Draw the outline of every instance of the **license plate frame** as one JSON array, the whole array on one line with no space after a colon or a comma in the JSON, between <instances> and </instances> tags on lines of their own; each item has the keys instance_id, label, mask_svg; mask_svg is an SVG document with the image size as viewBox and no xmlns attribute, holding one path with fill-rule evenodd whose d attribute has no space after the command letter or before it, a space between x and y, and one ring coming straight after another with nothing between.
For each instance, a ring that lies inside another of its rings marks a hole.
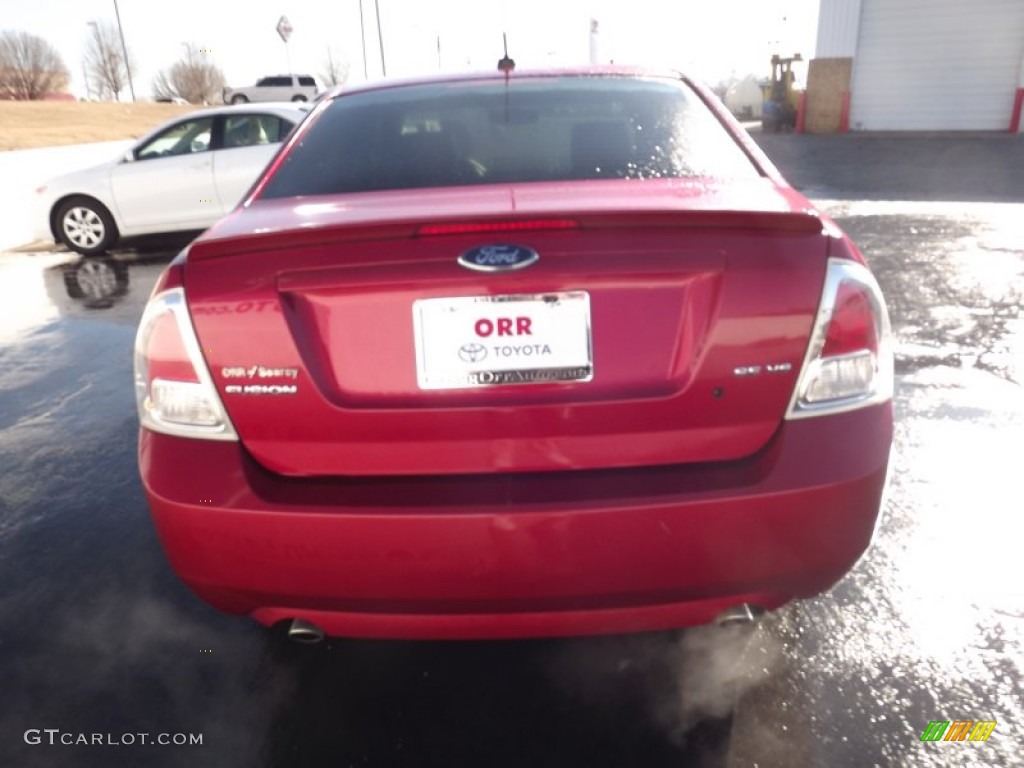
<instances>
[{"instance_id":1,"label":"license plate frame","mask_svg":"<svg viewBox=\"0 0 1024 768\"><path fill-rule=\"evenodd\" d=\"M585 291L560 291L552 293L428 298L415 300L412 307L418 387L425 390L471 389L506 385L584 383L593 379L593 347L589 293Z\"/></svg>"}]
</instances>

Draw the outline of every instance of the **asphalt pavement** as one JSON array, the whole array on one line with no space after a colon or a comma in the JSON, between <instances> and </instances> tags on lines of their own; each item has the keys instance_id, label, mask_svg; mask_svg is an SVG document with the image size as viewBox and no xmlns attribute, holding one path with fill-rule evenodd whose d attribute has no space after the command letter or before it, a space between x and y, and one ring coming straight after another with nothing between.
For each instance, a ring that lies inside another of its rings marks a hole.
<instances>
[{"instance_id":1,"label":"asphalt pavement","mask_svg":"<svg viewBox=\"0 0 1024 768\"><path fill-rule=\"evenodd\" d=\"M763 133L755 129L752 135L791 183L813 199L836 197L861 200L935 201L1024 203L1024 143L1020 134L963 132L955 133L893 133L883 132L813 135Z\"/></svg>"},{"instance_id":2,"label":"asphalt pavement","mask_svg":"<svg viewBox=\"0 0 1024 768\"><path fill-rule=\"evenodd\" d=\"M137 478L131 348L136 324L155 277L180 243L88 261L54 250L0 253L0 662L0 766L759 766L1022 766L1024 605L1019 552L1024 526L1019 490L1024 440L1024 141L1006 136L768 136L757 137L782 170L858 241L886 293L897 338L897 432L890 490L875 545L854 571L828 594L784 607L748 633L705 628L688 632L568 640L426 643L331 640L316 647L296 646L242 618L221 615L198 601L173 577L156 539ZM996 720L997 726L985 743L921 742L920 735L933 720ZM163 735L186 744L144 744ZM119 743L87 743L95 733Z\"/></svg>"}]
</instances>

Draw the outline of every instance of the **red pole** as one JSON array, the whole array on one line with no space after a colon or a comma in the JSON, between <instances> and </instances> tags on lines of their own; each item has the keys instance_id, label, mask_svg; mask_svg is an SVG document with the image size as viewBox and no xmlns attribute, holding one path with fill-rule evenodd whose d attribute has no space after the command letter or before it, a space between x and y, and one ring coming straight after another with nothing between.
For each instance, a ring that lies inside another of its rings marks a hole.
<instances>
[{"instance_id":1,"label":"red pole","mask_svg":"<svg viewBox=\"0 0 1024 768\"><path fill-rule=\"evenodd\" d=\"M1022 113L1022 108L1024 108L1024 86L1017 89L1015 97L1011 120L1009 128L1009 133L1018 133L1020 129Z\"/></svg>"},{"instance_id":2,"label":"red pole","mask_svg":"<svg viewBox=\"0 0 1024 768\"><path fill-rule=\"evenodd\" d=\"M807 93L805 91L800 93L798 99L795 132L801 134L805 132L806 102Z\"/></svg>"},{"instance_id":3,"label":"red pole","mask_svg":"<svg viewBox=\"0 0 1024 768\"><path fill-rule=\"evenodd\" d=\"M850 104L850 91L843 92L841 111L839 131L843 133L849 132Z\"/></svg>"}]
</instances>

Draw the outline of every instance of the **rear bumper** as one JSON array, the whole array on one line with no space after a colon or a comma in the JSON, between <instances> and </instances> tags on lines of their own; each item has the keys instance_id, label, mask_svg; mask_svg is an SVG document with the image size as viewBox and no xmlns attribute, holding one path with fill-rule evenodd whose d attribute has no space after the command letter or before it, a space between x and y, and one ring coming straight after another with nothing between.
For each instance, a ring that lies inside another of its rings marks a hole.
<instances>
[{"instance_id":1,"label":"rear bumper","mask_svg":"<svg viewBox=\"0 0 1024 768\"><path fill-rule=\"evenodd\" d=\"M57 241L50 225L50 212L54 202L46 196L39 194L33 194L31 204L31 235L34 241Z\"/></svg>"},{"instance_id":2,"label":"rear bumper","mask_svg":"<svg viewBox=\"0 0 1024 768\"><path fill-rule=\"evenodd\" d=\"M892 409L889 403L849 413L785 423L764 450L746 460L712 465L519 475L301 480L276 477L254 463L239 444L177 438L141 431L140 470L155 522L171 564L182 579L205 600L227 612L248 614L266 624L297 616L312 621L334 636L444 638L548 636L646 631L706 623L725 608L744 601L771 609L792 598L812 596L829 588L851 568L870 543L885 482L892 434Z\"/></svg>"}]
</instances>

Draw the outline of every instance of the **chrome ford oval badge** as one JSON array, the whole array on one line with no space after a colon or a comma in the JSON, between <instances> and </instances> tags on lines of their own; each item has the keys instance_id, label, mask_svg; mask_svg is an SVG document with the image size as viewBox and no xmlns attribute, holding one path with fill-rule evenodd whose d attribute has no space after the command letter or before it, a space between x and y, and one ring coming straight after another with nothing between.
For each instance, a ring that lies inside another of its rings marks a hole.
<instances>
[{"instance_id":1,"label":"chrome ford oval badge","mask_svg":"<svg viewBox=\"0 0 1024 768\"><path fill-rule=\"evenodd\" d=\"M461 254L457 260L460 265L472 270L487 272L514 270L524 268L536 262L539 258L539 254L531 248L516 245L504 244L495 244L473 248Z\"/></svg>"}]
</instances>

